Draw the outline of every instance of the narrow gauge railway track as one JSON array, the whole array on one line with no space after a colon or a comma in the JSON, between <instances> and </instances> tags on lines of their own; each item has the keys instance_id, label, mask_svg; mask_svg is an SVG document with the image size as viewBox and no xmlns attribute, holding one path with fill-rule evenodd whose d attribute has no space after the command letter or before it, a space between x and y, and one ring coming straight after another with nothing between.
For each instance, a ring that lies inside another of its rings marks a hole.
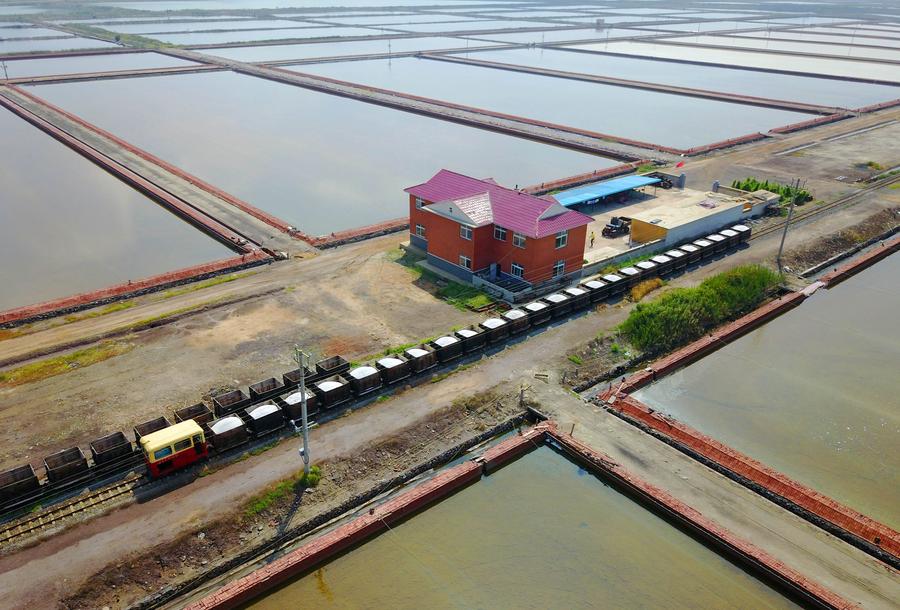
<instances>
[{"instance_id":1,"label":"narrow gauge railway track","mask_svg":"<svg viewBox=\"0 0 900 610\"><path fill-rule=\"evenodd\" d=\"M4 525L0 529L0 545L6 545L17 540L34 534L74 515L81 513L132 492L150 483L148 478L141 476L135 476L110 485L52 507L33 515L29 515Z\"/></svg>"},{"instance_id":2,"label":"narrow gauge railway track","mask_svg":"<svg viewBox=\"0 0 900 610\"><path fill-rule=\"evenodd\" d=\"M795 213L790 223L793 225L843 205L849 204L862 197L870 193L895 183L900 182L900 174L883 178L853 193L847 195L831 202L819 205L807 211L797 214ZM766 227L754 230L749 239L751 241L776 232L782 231L787 221L785 220Z\"/></svg>"}]
</instances>

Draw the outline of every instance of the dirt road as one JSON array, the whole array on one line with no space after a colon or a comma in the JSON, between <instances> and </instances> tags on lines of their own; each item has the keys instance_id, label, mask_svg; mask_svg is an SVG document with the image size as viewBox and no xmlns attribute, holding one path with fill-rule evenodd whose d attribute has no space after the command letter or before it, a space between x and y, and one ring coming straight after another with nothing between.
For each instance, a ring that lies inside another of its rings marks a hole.
<instances>
[{"instance_id":1,"label":"dirt road","mask_svg":"<svg viewBox=\"0 0 900 610\"><path fill-rule=\"evenodd\" d=\"M339 354L351 359L375 353L389 346L412 342L479 320L481 315L458 310L422 289L408 269L388 259L386 252L400 241L395 235L328 252L311 260L285 263L245 278L156 302L150 299L130 309L45 330L23 337L0 341L0 350L16 349L23 344L60 345L82 335L97 336L159 314L215 299L248 297L241 302L191 315L174 323L130 335L125 339L136 346L127 354L35 383L0 390L0 443L0 470L31 460L37 468L43 456L116 430L130 432L132 425L200 401L204 394L215 388L243 386L297 368L290 358L295 342L318 355Z\"/></svg>"},{"instance_id":2,"label":"dirt road","mask_svg":"<svg viewBox=\"0 0 900 610\"><path fill-rule=\"evenodd\" d=\"M348 417L335 420L312 432L319 460L342 454L350 455L370 440L388 436L402 426L426 417L456 399L499 384L500 391L514 390L523 382L531 386L532 395L566 426L576 422L575 436L590 442L615 459L714 520L752 541L804 574L871 608L887 607L900 592L898 582L883 565L606 413L598 412L555 384L569 348L624 318L628 307L611 307L596 313L589 313L546 330L436 384L425 384L383 403L376 403ZM222 514L262 487L293 474L299 466L294 442L287 442L266 453L203 478L173 493L120 510L70 531L39 546L0 560L0 583L11 607L26 607L52 594L58 598L73 590L79 582L108 563L121 561L121 556L165 542L197 528L210 515ZM534 373L550 372L549 384L535 379Z\"/></svg>"}]
</instances>

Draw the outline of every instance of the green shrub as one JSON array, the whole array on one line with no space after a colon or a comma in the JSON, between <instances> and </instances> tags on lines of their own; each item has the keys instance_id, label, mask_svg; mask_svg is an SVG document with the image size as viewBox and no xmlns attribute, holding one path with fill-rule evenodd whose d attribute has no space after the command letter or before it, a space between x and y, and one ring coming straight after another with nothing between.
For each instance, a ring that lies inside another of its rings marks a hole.
<instances>
[{"instance_id":1,"label":"green shrub","mask_svg":"<svg viewBox=\"0 0 900 610\"><path fill-rule=\"evenodd\" d=\"M769 191L781 195L782 199L789 202L791 198L796 197L796 203L802 204L813 199L812 195L808 191L776 182L760 181L754 177L750 177L743 180L735 180L732 184L732 188L753 192L760 189Z\"/></svg>"},{"instance_id":2,"label":"green shrub","mask_svg":"<svg viewBox=\"0 0 900 610\"><path fill-rule=\"evenodd\" d=\"M648 303L639 303L619 328L632 345L641 350L657 352L669 350L698 338L707 330L750 311L763 301L770 289L777 285L781 279L777 273L759 265L745 265L709 278L696 287L675 289Z\"/></svg>"},{"instance_id":3,"label":"green shrub","mask_svg":"<svg viewBox=\"0 0 900 610\"><path fill-rule=\"evenodd\" d=\"M575 364L579 366L583 365L583 359L577 355L568 355L568 359Z\"/></svg>"}]
</instances>

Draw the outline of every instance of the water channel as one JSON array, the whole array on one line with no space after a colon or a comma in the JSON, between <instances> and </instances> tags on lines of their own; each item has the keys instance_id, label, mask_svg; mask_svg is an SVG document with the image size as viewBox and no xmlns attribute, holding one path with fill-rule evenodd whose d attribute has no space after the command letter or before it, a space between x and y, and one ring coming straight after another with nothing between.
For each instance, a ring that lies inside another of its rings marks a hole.
<instances>
[{"instance_id":1,"label":"water channel","mask_svg":"<svg viewBox=\"0 0 900 610\"><path fill-rule=\"evenodd\" d=\"M894 255L833 289L816 294L799 307L711 355L637 393L637 398L819 491L897 529L900 524L900 384L896 371L900 356L900 330L896 318L900 305L900 256Z\"/></svg>"}]
</instances>

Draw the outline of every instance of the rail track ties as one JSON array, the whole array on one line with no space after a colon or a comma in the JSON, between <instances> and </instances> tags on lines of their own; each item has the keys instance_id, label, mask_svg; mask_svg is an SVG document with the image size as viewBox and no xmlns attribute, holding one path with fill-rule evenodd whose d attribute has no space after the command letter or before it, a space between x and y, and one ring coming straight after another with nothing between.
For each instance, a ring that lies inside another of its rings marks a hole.
<instances>
[{"instance_id":1,"label":"rail track ties","mask_svg":"<svg viewBox=\"0 0 900 610\"><path fill-rule=\"evenodd\" d=\"M34 535L65 519L99 506L127 494L149 483L145 477L136 476L102 488L60 504L23 517L0 526L0 546L5 546L11 543Z\"/></svg>"}]
</instances>

